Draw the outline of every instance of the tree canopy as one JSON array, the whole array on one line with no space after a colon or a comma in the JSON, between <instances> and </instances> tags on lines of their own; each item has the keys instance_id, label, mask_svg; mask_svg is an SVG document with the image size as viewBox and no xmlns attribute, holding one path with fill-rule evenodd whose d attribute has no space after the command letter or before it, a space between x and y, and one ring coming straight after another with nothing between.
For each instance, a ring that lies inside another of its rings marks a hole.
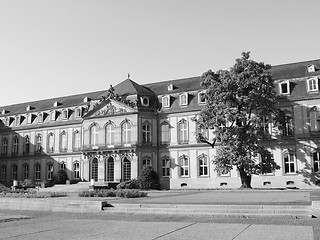
<instances>
[{"instance_id":1,"label":"tree canopy","mask_svg":"<svg viewBox=\"0 0 320 240\"><path fill-rule=\"evenodd\" d=\"M269 172L279 167L275 163L271 153L261 143L261 139L265 139L270 134L267 130L272 115L274 116L278 114L277 103L278 99L274 87L274 83L270 72L271 66L261 62L259 63L250 59L250 52L243 52L241 58L236 59L235 64L228 70L220 70L216 72L209 70L202 75L202 85L206 90L206 104L196 120L200 131L196 134L199 141L207 143L213 147L217 146L217 154L213 160L218 172L230 171L235 166L238 170L240 175L243 188L251 188L251 178L252 174L259 174ZM204 133L206 129L210 129L215 137L211 139Z\"/></svg>"}]
</instances>

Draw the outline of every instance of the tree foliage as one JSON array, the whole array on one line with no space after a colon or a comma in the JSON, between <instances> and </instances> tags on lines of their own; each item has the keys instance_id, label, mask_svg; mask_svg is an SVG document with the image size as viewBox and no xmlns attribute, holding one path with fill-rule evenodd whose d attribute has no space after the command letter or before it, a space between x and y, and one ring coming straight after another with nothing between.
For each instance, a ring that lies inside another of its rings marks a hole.
<instances>
[{"instance_id":1,"label":"tree foliage","mask_svg":"<svg viewBox=\"0 0 320 240\"><path fill-rule=\"evenodd\" d=\"M239 171L243 188L251 188L251 178L252 174L259 174L269 172L274 169L279 168L274 161L272 155L261 143L261 139L265 139L268 134L264 124L266 119L270 120L270 116L274 116L278 115L277 103L278 99L274 89L274 84L270 71L271 66L263 63L259 63L250 59L250 52L243 52L241 58L236 59L235 64L228 70L220 70L216 72L209 70L202 75L202 85L206 90L206 99L207 103L196 120L200 130L197 134L198 141L204 142L214 147L218 144L217 155L213 161L218 172L230 171L235 166ZM214 139L208 139L203 133L203 129L209 129L213 131L214 135Z\"/></svg>"}]
</instances>

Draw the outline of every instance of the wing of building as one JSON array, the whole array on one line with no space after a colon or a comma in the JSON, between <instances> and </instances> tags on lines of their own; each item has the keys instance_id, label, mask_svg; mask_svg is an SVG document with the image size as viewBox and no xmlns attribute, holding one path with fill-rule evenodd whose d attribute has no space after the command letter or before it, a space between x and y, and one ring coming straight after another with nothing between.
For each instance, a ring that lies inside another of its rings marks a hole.
<instances>
[{"instance_id":1,"label":"wing of building","mask_svg":"<svg viewBox=\"0 0 320 240\"><path fill-rule=\"evenodd\" d=\"M35 182L50 181L55 173L62 169L66 171L71 181L89 181L93 179L98 183L116 183L137 178L143 166L152 166L157 172L160 178L162 188L168 189L191 188L236 188L241 185L237 169L222 174L215 171L211 160L217 151L206 144L197 142L195 135L197 129L196 123L192 120L206 103L200 77L187 78L140 85L129 78L106 90L0 107L0 183L11 185L14 179L19 181L29 179ZM273 66L271 71L274 79L277 93L286 97L280 106L288 114L284 129L280 131L269 121L266 126L271 138L265 143L271 151L276 162L281 168L269 174L253 176L252 187L282 188L286 187L309 188L319 186L320 150L320 94L319 90L320 68L320 59L311 61Z\"/></svg>"}]
</instances>

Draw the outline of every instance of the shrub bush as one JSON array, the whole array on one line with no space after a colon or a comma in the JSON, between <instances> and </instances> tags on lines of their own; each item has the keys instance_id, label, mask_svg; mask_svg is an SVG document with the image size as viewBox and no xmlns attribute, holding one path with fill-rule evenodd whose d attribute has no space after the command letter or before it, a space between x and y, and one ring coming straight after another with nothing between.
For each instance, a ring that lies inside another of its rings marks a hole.
<instances>
[{"instance_id":1,"label":"shrub bush","mask_svg":"<svg viewBox=\"0 0 320 240\"><path fill-rule=\"evenodd\" d=\"M140 184L138 179L133 179L131 180L119 183L116 188L119 189L138 189L140 188Z\"/></svg>"},{"instance_id":2,"label":"shrub bush","mask_svg":"<svg viewBox=\"0 0 320 240\"><path fill-rule=\"evenodd\" d=\"M69 180L68 176L65 170L62 169L60 170L55 174L53 175L52 182L54 184L65 184L67 179L68 180Z\"/></svg>"},{"instance_id":3,"label":"shrub bush","mask_svg":"<svg viewBox=\"0 0 320 240\"><path fill-rule=\"evenodd\" d=\"M153 169L153 168L149 166L143 168L140 175L139 180L140 189L146 189L144 190L155 189L160 189L160 183L159 178L157 174Z\"/></svg>"},{"instance_id":4,"label":"shrub bush","mask_svg":"<svg viewBox=\"0 0 320 240\"><path fill-rule=\"evenodd\" d=\"M79 193L79 197L118 197L127 198L146 197L147 195L147 194L138 190L134 189L116 189L118 190L110 189L103 189L99 190L86 190Z\"/></svg>"}]
</instances>

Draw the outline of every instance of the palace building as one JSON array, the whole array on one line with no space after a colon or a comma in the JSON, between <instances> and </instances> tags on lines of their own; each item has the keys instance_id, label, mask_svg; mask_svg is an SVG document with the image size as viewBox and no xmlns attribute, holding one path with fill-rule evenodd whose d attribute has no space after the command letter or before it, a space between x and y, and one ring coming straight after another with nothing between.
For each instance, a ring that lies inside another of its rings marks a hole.
<instances>
[{"instance_id":1,"label":"palace building","mask_svg":"<svg viewBox=\"0 0 320 240\"><path fill-rule=\"evenodd\" d=\"M137 178L143 166L151 166L159 174L162 189L199 188L237 188L241 185L239 175L236 169L229 172L217 173L211 161L217 150L204 143L197 142L195 134L197 127L192 119L197 116L206 103L200 77L187 78L140 85L129 78L106 90L12 105L0 107L0 183L11 186L14 179L18 181L29 179L35 182L50 181L55 173L62 169L66 171L71 181L89 181L93 179L100 184L116 183ZM320 59L311 61L273 66L271 70L275 83L276 92L285 97L280 106L286 113L288 122L282 123L284 127L281 131L271 124L270 118L265 118L265 127L271 136L263 142L272 153L280 169L268 174L252 176L252 188L314 188L320 186L320 91L319 87L320 71ZM210 130L207 137L212 138Z\"/></svg>"}]
</instances>

